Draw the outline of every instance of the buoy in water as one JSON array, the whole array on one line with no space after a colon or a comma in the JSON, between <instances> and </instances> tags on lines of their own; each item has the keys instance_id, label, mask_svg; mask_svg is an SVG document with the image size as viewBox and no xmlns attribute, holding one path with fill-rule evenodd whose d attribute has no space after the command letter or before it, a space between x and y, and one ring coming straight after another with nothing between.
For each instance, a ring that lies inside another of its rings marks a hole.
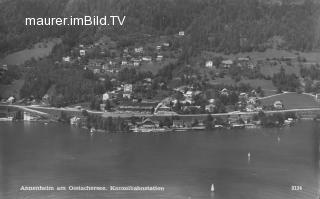
<instances>
[{"instance_id":1,"label":"buoy in water","mask_svg":"<svg viewBox=\"0 0 320 199\"><path fill-rule=\"evenodd\" d=\"M212 184L211 187L211 192L214 192L215 191L214 184Z\"/></svg>"}]
</instances>

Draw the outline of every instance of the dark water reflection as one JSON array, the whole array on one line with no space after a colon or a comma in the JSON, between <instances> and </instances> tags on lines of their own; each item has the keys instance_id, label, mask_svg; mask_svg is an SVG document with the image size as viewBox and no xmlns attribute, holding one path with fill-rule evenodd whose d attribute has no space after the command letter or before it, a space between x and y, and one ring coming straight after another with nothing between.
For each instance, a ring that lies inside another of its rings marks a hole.
<instances>
[{"instance_id":1,"label":"dark water reflection","mask_svg":"<svg viewBox=\"0 0 320 199\"><path fill-rule=\"evenodd\" d=\"M313 122L301 122L292 128L277 129L229 130L210 132L188 132L156 135L148 134L96 134L91 137L86 130L74 128L60 124L22 123L0 123L0 198L6 199L17 198L43 199L48 198L70 199L77 198L142 198L151 199L155 198L190 199L204 198L209 199L278 199L288 198L292 199L315 198L318 191L318 166L317 139L316 134L319 129L318 124ZM30 186L40 185L45 186L111 186L164 186L166 191L146 192L75 191L19 191L21 185ZM291 185L302 186L303 191L291 191ZM215 194L209 192L212 182L215 186ZM250 161L247 159L250 152Z\"/></svg>"}]
</instances>

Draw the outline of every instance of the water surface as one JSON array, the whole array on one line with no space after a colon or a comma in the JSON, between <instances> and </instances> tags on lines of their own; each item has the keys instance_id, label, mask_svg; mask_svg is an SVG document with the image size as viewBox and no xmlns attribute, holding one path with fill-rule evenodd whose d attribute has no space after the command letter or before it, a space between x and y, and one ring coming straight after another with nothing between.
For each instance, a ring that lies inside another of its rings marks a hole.
<instances>
[{"instance_id":1,"label":"water surface","mask_svg":"<svg viewBox=\"0 0 320 199\"><path fill-rule=\"evenodd\" d=\"M159 198L182 199L277 199L303 199L315 198L318 190L318 159L316 135L319 125L313 122L299 122L295 127L279 129L225 130L219 131L185 132L155 135L151 134L96 134L91 137L87 130L80 129L57 123L45 125L41 123L14 123L0 122L0 198L7 199L25 198L36 199L56 198L63 199L86 198L138 198L155 199ZM140 192L80 191L19 191L21 185L30 186L67 186L71 185L94 186L163 186L166 191L148 192ZM302 186L303 191L291 191L291 185ZM210 187L213 182L215 186L215 194L210 193ZM249 151L251 155L249 162L248 157Z\"/></svg>"}]
</instances>

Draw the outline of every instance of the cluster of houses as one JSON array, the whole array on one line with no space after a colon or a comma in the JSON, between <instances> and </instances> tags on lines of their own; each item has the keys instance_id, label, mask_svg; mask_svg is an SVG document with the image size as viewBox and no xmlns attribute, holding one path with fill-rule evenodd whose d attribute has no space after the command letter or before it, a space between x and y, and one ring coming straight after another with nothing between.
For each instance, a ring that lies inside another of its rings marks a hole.
<instances>
[{"instance_id":1,"label":"cluster of houses","mask_svg":"<svg viewBox=\"0 0 320 199\"><path fill-rule=\"evenodd\" d=\"M215 63L213 60L209 59L205 61L205 67L212 70L223 69L228 69L234 66L240 67L243 68L255 69L256 67L256 66L253 62L249 57L240 57L234 60L228 59L223 60L219 63Z\"/></svg>"},{"instance_id":2,"label":"cluster of houses","mask_svg":"<svg viewBox=\"0 0 320 199\"><path fill-rule=\"evenodd\" d=\"M81 61L84 57L89 58L87 63L84 67L85 70L88 69L92 71L96 74L105 73L118 73L122 68L127 67L138 67L142 65L142 64L146 64L156 62L161 62L164 60L164 56L162 52L170 47L170 42L163 42L156 45L153 49L154 53L150 53L148 48L147 50L142 46L131 47L131 48L127 47L121 50L115 49L114 50L113 56L109 56L105 55L105 51L101 50L100 54L105 56L99 56L100 58L88 56L91 54L89 51L96 47L100 49L103 45L99 43L92 45L86 46L81 44L77 49L76 55L76 59L69 56L62 57L62 63L72 63L76 60Z\"/></svg>"}]
</instances>

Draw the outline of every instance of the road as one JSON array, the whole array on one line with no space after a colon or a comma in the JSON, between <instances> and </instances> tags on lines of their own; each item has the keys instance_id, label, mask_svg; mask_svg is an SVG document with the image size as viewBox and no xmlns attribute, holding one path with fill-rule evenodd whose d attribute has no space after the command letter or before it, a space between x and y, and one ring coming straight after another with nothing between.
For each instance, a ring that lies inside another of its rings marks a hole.
<instances>
[{"instance_id":1,"label":"road","mask_svg":"<svg viewBox=\"0 0 320 199\"><path fill-rule=\"evenodd\" d=\"M177 116L192 117L201 117L209 115L207 114L189 114L185 115L175 114L169 113L171 114L160 114L162 115L150 114L137 113L125 112L121 113L117 112L107 112L97 111L87 110L88 113L95 114L102 114L103 117L121 117L125 118L132 117L150 117L154 116L165 117ZM0 104L0 106L2 106L20 108L26 111L32 112L44 116L49 114L42 111L36 110L34 109L42 109L62 111L69 112L79 112L83 111L75 108L57 108L53 107L31 106L14 105L4 104ZM267 114L279 113L294 112L319 111L320 114L320 109L320 108L305 108L301 109L288 109L284 110L262 111ZM223 116L242 115L251 115L259 113L257 112L240 112L234 111L236 112L210 114L213 116Z\"/></svg>"}]
</instances>

